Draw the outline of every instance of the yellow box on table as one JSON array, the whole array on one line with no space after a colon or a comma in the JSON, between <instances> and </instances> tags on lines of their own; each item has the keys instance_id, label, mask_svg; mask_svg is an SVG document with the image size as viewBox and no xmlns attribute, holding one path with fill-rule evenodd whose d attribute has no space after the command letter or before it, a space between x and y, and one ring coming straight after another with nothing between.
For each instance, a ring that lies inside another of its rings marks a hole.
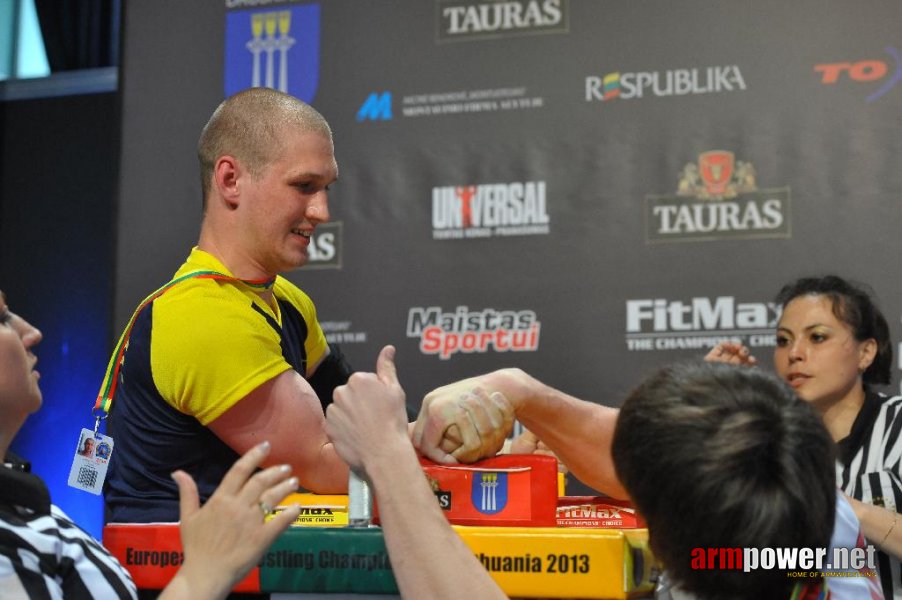
<instances>
[{"instance_id":1,"label":"yellow box on table","mask_svg":"<svg viewBox=\"0 0 902 600\"><path fill-rule=\"evenodd\" d=\"M457 470L424 464L424 470L451 525L507 595L515 597L625 599L653 590L654 559L648 549L647 530L592 527L554 527L559 499L556 460L542 456L523 456L516 459L491 459ZM346 528L348 496L338 495L293 494L282 505L301 504L302 511L292 527L282 533L255 568L234 589L238 592L279 592L398 593L380 527ZM108 524L104 529L104 543L131 573L139 589L162 589L174 575L183 558L177 523L155 524Z\"/></svg>"}]
</instances>

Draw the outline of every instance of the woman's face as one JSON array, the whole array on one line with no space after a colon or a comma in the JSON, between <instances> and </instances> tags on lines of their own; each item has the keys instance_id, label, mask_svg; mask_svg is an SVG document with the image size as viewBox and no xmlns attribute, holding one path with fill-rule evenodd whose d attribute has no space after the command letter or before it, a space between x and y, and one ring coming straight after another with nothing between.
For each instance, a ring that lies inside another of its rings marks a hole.
<instances>
[{"instance_id":1,"label":"woman's face","mask_svg":"<svg viewBox=\"0 0 902 600\"><path fill-rule=\"evenodd\" d=\"M15 414L27 415L36 411L41 407L42 396L38 381L41 375L34 368L38 358L31 351L42 339L41 332L19 316L9 311L4 294L0 291L0 402L3 406L4 413L11 411Z\"/></svg>"},{"instance_id":2,"label":"woman's face","mask_svg":"<svg viewBox=\"0 0 902 600\"><path fill-rule=\"evenodd\" d=\"M845 398L854 390L862 388L861 375L874 359L876 352L876 342L872 339L861 342L857 341L850 326L836 317L833 312L831 299L820 295L803 295L792 300L784 307L776 333L777 346L774 353L775 367L778 374L792 386L801 398L820 407L825 408Z\"/></svg>"}]
</instances>

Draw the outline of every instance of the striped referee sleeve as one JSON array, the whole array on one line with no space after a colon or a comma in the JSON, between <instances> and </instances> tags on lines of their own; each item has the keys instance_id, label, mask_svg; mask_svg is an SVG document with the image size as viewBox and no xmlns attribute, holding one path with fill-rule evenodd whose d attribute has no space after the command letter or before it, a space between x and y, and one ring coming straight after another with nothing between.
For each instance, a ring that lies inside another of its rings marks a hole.
<instances>
[{"instance_id":1,"label":"striped referee sleeve","mask_svg":"<svg viewBox=\"0 0 902 600\"><path fill-rule=\"evenodd\" d=\"M855 437L856 447L847 464L837 463L837 478L841 489L850 496L866 503L884 507L897 513L902 505L902 395L890 398L870 394L868 400L875 400L880 403L877 411L870 426L859 431L859 423L855 423L851 437ZM877 564L884 593L887 598L902 600L902 566L898 560L881 551L877 551ZM869 540L873 543L880 540Z\"/></svg>"},{"instance_id":2,"label":"striped referee sleeve","mask_svg":"<svg viewBox=\"0 0 902 600\"><path fill-rule=\"evenodd\" d=\"M4 598L136 598L135 586L128 572L90 535L78 527L57 506L51 506L51 514L29 514L21 512L12 519L5 513L0 521L0 597Z\"/></svg>"}]
</instances>

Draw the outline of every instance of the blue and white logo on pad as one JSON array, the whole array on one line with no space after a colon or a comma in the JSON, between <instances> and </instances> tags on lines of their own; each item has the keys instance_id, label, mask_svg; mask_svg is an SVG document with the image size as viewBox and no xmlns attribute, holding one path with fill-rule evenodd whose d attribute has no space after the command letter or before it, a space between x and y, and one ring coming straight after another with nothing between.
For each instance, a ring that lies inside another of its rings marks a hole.
<instances>
[{"instance_id":1,"label":"blue and white logo on pad","mask_svg":"<svg viewBox=\"0 0 902 600\"><path fill-rule=\"evenodd\" d=\"M471 492L471 499L476 510L484 514L496 514L504 509L508 500L508 477L507 473L489 472L478 472L474 474Z\"/></svg>"},{"instance_id":2,"label":"blue and white logo on pad","mask_svg":"<svg viewBox=\"0 0 902 600\"><path fill-rule=\"evenodd\" d=\"M298 6L286 6L271 10L245 10L229 12L226 16L224 82L224 95L228 96L251 87L267 87L283 91L308 103L312 102L317 90L319 73L320 21L320 7L317 3Z\"/></svg>"}]
</instances>

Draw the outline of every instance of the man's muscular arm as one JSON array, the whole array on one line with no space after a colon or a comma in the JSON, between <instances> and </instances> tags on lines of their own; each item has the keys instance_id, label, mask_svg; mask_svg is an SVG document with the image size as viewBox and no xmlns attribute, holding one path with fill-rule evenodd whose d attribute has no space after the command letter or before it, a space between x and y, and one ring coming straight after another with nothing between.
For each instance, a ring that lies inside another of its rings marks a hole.
<instances>
[{"instance_id":1,"label":"man's muscular arm","mask_svg":"<svg viewBox=\"0 0 902 600\"><path fill-rule=\"evenodd\" d=\"M263 440L268 440L273 447L264 465L290 464L302 487L317 493L347 493L348 467L337 455L324 430L324 415L318 398L308 382L292 369L288 369L255 389L213 421L208 426L220 439L238 453L243 454Z\"/></svg>"},{"instance_id":2,"label":"man's muscular arm","mask_svg":"<svg viewBox=\"0 0 902 600\"><path fill-rule=\"evenodd\" d=\"M413 434L414 444L425 455L437 461L449 462L456 458L465 462L470 462L493 455L500 450L503 437L499 438L496 431L479 419L467 417L473 410L460 398L477 399L486 410L507 406L503 412L509 412L550 449L580 480L596 489L614 497L626 498L626 492L616 476L611 451L613 433L619 410L578 399L545 384L519 369L502 369L478 377L462 380L434 390L425 397ZM450 436L451 425L456 425L460 431ZM453 458L448 456L447 446L454 446ZM502 432L509 433L509 427Z\"/></svg>"}]
</instances>

